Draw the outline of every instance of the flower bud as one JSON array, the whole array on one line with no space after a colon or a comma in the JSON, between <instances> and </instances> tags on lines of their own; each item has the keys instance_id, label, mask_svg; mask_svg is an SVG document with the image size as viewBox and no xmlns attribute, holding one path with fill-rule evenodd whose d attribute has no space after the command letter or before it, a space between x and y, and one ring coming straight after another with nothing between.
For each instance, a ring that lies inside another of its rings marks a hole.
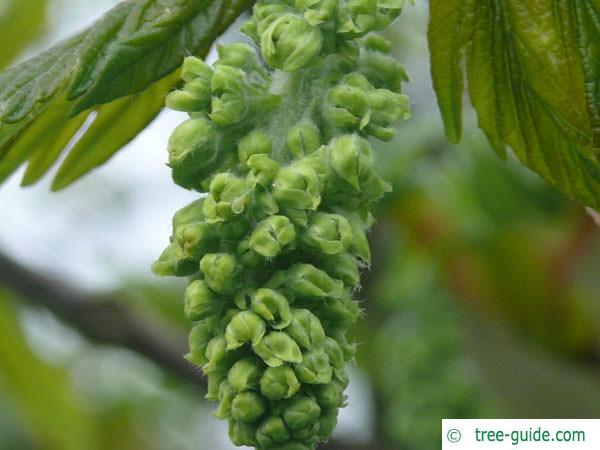
<instances>
[{"instance_id":1,"label":"flower bud","mask_svg":"<svg viewBox=\"0 0 600 450\"><path fill-rule=\"evenodd\" d=\"M258 2L254 5L252 18L241 27L241 31L252 39L256 45L260 45L260 37L273 22L283 15L289 13L289 6L284 4Z\"/></svg>"},{"instance_id":2,"label":"flower bud","mask_svg":"<svg viewBox=\"0 0 600 450\"><path fill-rule=\"evenodd\" d=\"M226 126L234 124L242 120L247 115L248 104L245 97L244 72L240 69L224 65L215 66L211 84L211 89L213 93L210 118L217 124L222 126Z\"/></svg>"},{"instance_id":3,"label":"flower bud","mask_svg":"<svg viewBox=\"0 0 600 450\"><path fill-rule=\"evenodd\" d=\"M280 168L280 164L275 161L265 154L256 154L249 157L247 161L247 164L251 171L251 178L250 183L253 188L257 184L264 187L269 187L272 183Z\"/></svg>"},{"instance_id":4,"label":"flower bud","mask_svg":"<svg viewBox=\"0 0 600 450\"><path fill-rule=\"evenodd\" d=\"M264 420L259 427L257 431L256 438L259 445L264 448L272 448L277 444L285 442L290 439L290 435L282 418L271 416Z\"/></svg>"},{"instance_id":5,"label":"flower bud","mask_svg":"<svg viewBox=\"0 0 600 450\"><path fill-rule=\"evenodd\" d=\"M289 336L285 333L281 332L272 332L267 335L257 344L253 345L254 352L263 359L266 364L271 367L278 367L282 365L286 362L295 363L300 363L302 360L302 355L297 343Z\"/></svg>"},{"instance_id":6,"label":"flower bud","mask_svg":"<svg viewBox=\"0 0 600 450\"><path fill-rule=\"evenodd\" d=\"M325 116L334 126L343 130L362 129L364 125L363 120L368 119L368 116L362 117L357 117L345 108L334 107L329 105L325 110Z\"/></svg>"},{"instance_id":7,"label":"flower bud","mask_svg":"<svg viewBox=\"0 0 600 450\"><path fill-rule=\"evenodd\" d=\"M207 63L200 59L192 56L185 58L182 66L181 79L187 83L198 79L211 81L213 70Z\"/></svg>"},{"instance_id":8,"label":"flower bud","mask_svg":"<svg viewBox=\"0 0 600 450\"><path fill-rule=\"evenodd\" d=\"M254 72L247 73L243 70L229 65L217 64L214 69L214 73L211 82L211 90L212 94L210 118L218 125L225 127L235 125L242 122L246 123L256 121L257 117L250 113L259 111L263 115L280 102L280 97L269 93L267 81L262 74L262 68L259 75Z\"/></svg>"},{"instance_id":9,"label":"flower bud","mask_svg":"<svg viewBox=\"0 0 600 450\"><path fill-rule=\"evenodd\" d=\"M266 369L260 382L260 390L262 395L271 400L277 400L289 398L296 394L300 388L300 384L293 370L289 366L285 366L274 367L270 367Z\"/></svg>"},{"instance_id":10,"label":"flower bud","mask_svg":"<svg viewBox=\"0 0 600 450\"><path fill-rule=\"evenodd\" d=\"M312 423L305 427L292 431L292 437L297 440L312 445L316 444L318 440L318 434L320 425L318 419L316 422Z\"/></svg>"},{"instance_id":11,"label":"flower bud","mask_svg":"<svg viewBox=\"0 0 600 450\"><path fill-rule=\"evenodd\" d=\"M169 139L168 147L169 157L169 165L173 171L173 178L176 183L186 188L198 187L201 180L217 168L221 161L221 156L217 146L217 134L209 120L203 117L197 117L185 121L175 129Z\"/></svg>"},{"instance_id":12,"label":"flower bud","mask_svg":"<svg viewBox=\"0 0 600 450\"><path fill-rule=\"evenodd\" d=\"M219 314L223 307L222 303L218 297L210 290L207 284L204 280L195 280L189 284L185 292L185 304L184 309L186 317L190 320L195 321L204 319L216 314Z\"/></svg>"},{"instance_id":13,"label":"flower bud","mask_svg":"<svg viewBox=\"0 0 600 450\"><path fill-rule=\"evenodd\" d=\"M328 302L325 307L320 310L320 315L323 321L331 321L334 323L341 325L349 326L360 317L360 307L358 302L352 300L348 294L349 293L345 293L335 301Z\"/></svg>"},{"instance_id":14,"label":"flower bud","mask_svg":"<svg viewBox=\"0 0 600 450\"><path fill-rule=\"evenodd\" d=\"M279 211L279 207L269 190L261 187L262 186L255 186L253 190L253 197L250 206L250 212L257 221L263 220L278 213Z\"/></svg>"},{"instance_id":15,"label":"flower bud","mask_svg":"<svg viewBox=\"0 0 600 450\"><path fill-rule=\"evenodd\" d=\"M312 168L302 165L291 165L280 170L275 179L273 189L273 196L280 205L287 208L304 209L309 209L313 210L317 208L321 201L319 180L317 174Z\"/></svg>"},{"instance_id":16,"label":"flower bud","mask_svg":"<svg viewBox=\"0 0 600 450\"><path fill-rule=\"evenodd\" d=\"M264 372L264 367L258 359L249 357L236 362L229 371L227 379L232 388L239 393L247 390L254 390L258 389L259 382Z\"/></svg>"},{"instance_id":17,"label":"flower bud","mask_svg":"<svg viewBox=\"0 0 600 450\"><path fill-rule=\"evenodd\" d=\"M365 171L365 176L361 180L361 196L370 202L377 200L381 197L386 193L392 191L392 187L381 178L373 169L369 171Z\"/></svg>"},{"instance_id":18,"label":"flower bud","mask_svg":"<svg viewBox=\"0 0 600 450\"><path fill-rule=\"evenodd\" d=\"M338 254L346 250L352 242L352 230L350 225L346 219L341 215L335 214L318 213L311 217L309 227L302 239L303 244L310 248L326 254Z\"/></svg>"},{"instance_id":19,"label":"flower bud","mask_svg":"<svg viewBox=\"0 0 600 450\"><path fill-rule=\"evenodd\" d=\"M198 77L189 80L185 84L182 90L175 91L169 94L166 99L166 106L171 109L190 113L190 114L203 111L207 111L211 102L211 81L213 72L209 66L205 66L209 69L203 73Z\"/></svg>"},{"instance_id":20,"label":"flower bud","mask_svg":"<svg viewBox=\"0 0 600 450\"><path fill-rule=\"evenodd\" d=\"M294 293L300 296L308 297L327 298L340 298L344 291L342 281L332 279L327 273L309 264L297 264L288 270L289 286Z\"/></svg>"},{"instance_id":21,"label":"flower bud","mask_svg":"<svg viewBox=\"0 0 600 450\"><path fill-rule=\"evenodd\" d=\"M394 92L400 92L402 88L402 83L409 80L408 76L400 64L393 58L382 53L365 50L361 52L359 61L360 71L369 81L372 85L381 88L386 88Z\"/></svg>"},{"instance_id":22,"label":"flower bud","mask_svg":"<svg viewBox=\"0 0 600 450\"><path fill-rule=\"evenodd\" d=\"M319 259L319 266L327 272L332 277L343 281L346 286L352 288L358 286L360 279L359 265L356 257L349 253L343 253L336 255L326 256Z\"/></svg>"},{"instance_id":23,"label":"flower bud","mask_svg":"<svg viewBox=\"0 0 600 450\"><path fill-rule=\"evenodd\" d=\"M321 415L319 419L319 431L318 435L320 440L326 440L330 437L334 430L337 425L338 409L334 408L332 409L324 410Z\"/></svg>"},{"instance_id":24,"label":"flower bud","mask_svg":"<svg viewBox=\"0 0 600 450\"><path fill-rule=\"evenodd\" d=\"M241 139L238 145L238 156L243 168L246 167L248 159L252 156L258 154L270 154L272 149L272 140L265 132L256 130L250 133Z\"/></svg>"},{"instance_id":25,"label":"flower bud","mask_svg":"<svg viewBox=\"0 0 600 450\"><path fill-rule=\"evenodd\" d=\"M308 219L309 215L307 210L301 209L286 208L285 213L294 225L301 227L306 227L308 224Z\"/></svg>"},{"instance_id":26,"label":"flower bud","mask_svg":"<svg viewBox=\"0 0 600 450\"><path fill-rule=\"evenodd\" d=\"M362 87L358 87L348 83L344 83L335 87L329 92L328 99L329 106L326 108L325 113L327 117L336 127L343 128L364 128L370 118L370 109L367 96Z\"/></svg>"},{"instance_id":27,"label":"flower bud","mask_svg":"<svg viewBox=\"0 0 600 450\"><path fill-rule=\"evenodd\" d=\"M217 233L223 241L234 241L238 240L242 238L247 234L250 227L249 221L245 217L241 216L235 216L231 218L224 222L216 222Z\"/></svg>"},{"instance_id":28,"label":"flower bud","mask_svg":"<svg viewBox=\"0 0 600 450\"><path fill-rule=\"evenodd\" d=\"M324 349L328 356L331 365L337 373L339 371L344 371L346 361L344 353L340 345L336 340L330 337L326 337L322 344Z\"/></svg>"},{"instance_id":29,"label":"flower bud","mask_svg":"<svg viewBox=\"0 0 600 450\"><path fill-rule=\"evenodd\" d=\"M230 439L235 446L245 446L254 447L257 443L255 436L256 436L256 426L240 421L230 420L229 423L229 435Z\"/></svg>"},{"instance_id":30,"label":"flower bud","mask_svg":"<svg viewBox=\"0 0 600 450\"><path fill-rule=\"evenodd\" d=\"M404 0L378 0L378 5L377 23L376 28L380 30L385 28L389 26L392 21L400 14L402 9L404 5Z\"/></svg>"},{"instance_id":31,"label":"flower bud","mask_svg":"<svg viewBox=\"0 0 600 450\"><path fill-rule=\"evenodd\" d=\"M391 140L395 137L395 131L393 128L380 126L373 122L365 127L364 131L370 135L382 141L387 142Z\"/></svg>"},{"instance_id":32,"label":"flower bud","mask_svg":"<svg viewBox=\"0 0 600 450\"><path fill-rule=\"evenodd\" d=\"M338 381L332 381L332 382L314 387L313 391L317 401L322 409L328 409L339 408L343 406L346 400L346 397L344 393L345 387Z\"/></svg>"},{"instance_id":33,"label":"flower bud","mask_svg":"<svg viewBox=\"0 0 600 450\"><path fill-rule=\"evenodd\" d=\"M312 122L304 121L291 128L287 136L287 147L291 154L297 157L311 154L321 146L321 137L319 129Z\"/></svg>"},{"instance_id":34,"label":"flower bud","mask_svg":"<svg viewBox=\"0 0 600 450\"><path fill-rule=\"evenodd\" d=\"M266 409L266 405L264 399L257 393L249 391L240 393L234 398L231 407L231 416L234 420L248 423L252 423L258 420L264 413Z\"/></svg>"},{"instance_id":35,"label":"flower bud","mask_svg":"<svg viewBox=\"0 0 600 450\"><path fill-rule=\"evenodd\" d=\"M185 253L180 245L176 242L172 243L163 251L158 260L153 263L152 268L153 273L159 276L184 276L191 275L197 271L197 263Z\"/></svg>"},{"instance_id":36,"label":"flower bud","mask_svg":"<svg viewBox=\"0 0 600 450\"><path fill-rule=\"evenodd\" d=\"M206 284L213 290L218 293L226 293L232 290L235 284L235 279L237 264L235 256L225 253L217 253L204 255L200 261L200 269L205 276Z\"/></svg>"},{"instance_id":37,"label":"flower bud","mask_svg":"<svg viewBox=\"0 0 600 450\"><path fill-rule=\"evenodd\" d=\"M182 248L184 254L192 258L198 258L207 252L215 248L216 238L213 227L206 223L202 222L184 225L177 228L174 237L177 242Z\"/></svg>"},{"instance_id":38,"label":"flower bud","mask_svg":"<svg viewBox=\"0 0 600 450\"><path fill-rule=\"evenodd\" d=\"M339 382L344 388L348 387L350 382L349 378L346 372L344 371L336 372L334 369L334 376L335 380Z\"/></svg>"},{"instance_id":39,"label":"flower bud","mask_svg":"<svg viewBox=\"0 0 600 450\"><path fill-rule=\"evenodd\" d=\"M313 349L303 354L303 361L295 367L295 371L299 380L303 383L312 384L326 384L332 382L333 371L330 365L328 355L321 349Z\"/></svg>"},{"instance_id":40,"label":"flower bud","mask_svg":"<svg viewBox=\"0 0 600 450\"><path fill-rule=\"evenodd\" d=\"M206 320L200 322L192 328L188 339L190 351L185 357L189 362L198 366L202 366L208 362L206 355L207 345L214 336L213 330L211 329L210 322Z\"/></svg>"},{"instance_id":41,"label":"flower bud","mask_svg":"<svg viewBox=\"0 0 600 450\"><path fill-rule=\"evenodd\" d=\"M256 268L259 266L264 264L265 258L250 247L250 243L249 239L243 239L238 245L236 250L236 254L238 259L240 263L243 267ZM247 309L245 308L240 308L241 309Z\"/></svg>"},{"instance_id":42,"label":"flower bud","mask_svg":"<svg viewBox=\"0 0 600 450\"><path fill-rule=\"evenodd\" d=\"M361 36L375 29L377 23L376 19L378 3L377 0L345 0L340 6L338 13L338 17L337 32L345 35L349 37L356 37Z\"/></svg>"},{"instance_id":43,"label":"flower bud","mask_svg":"<svg viewBox=\"0 0 600 450\"><path fill-rule=\"evenodd\" d=\"M295 71L309 64L320 53L323 39L319 29L310 25L306 20L293 14L289 13L282 15L271 23L261 35L261 48L263 56L269 66L286 71Z\"/></svg>"},{"instance_id":44,"label":"flower bud","mask_svg":"<svg viewBox=\"0 0 600 450\"><path fill-rule=\"evenodd\" d=\"M199 78L186 83L182 92L187 94L196 100L198 106L193 110L189 112L207 111L211 101L211 79L201 79Z\"/></svg>"},{"instance_id":45,"label":"flower bud","mask_svg":"<svg viewBox=\"0 0 600 450\"><path fill-rule=\"evenodd\" d=\"M258 34L258 28L257 23L253 20L248 20L240 26L240 32L247 36L257 45L261 42Z\"/></svg>"},{"instance_id":46,"label":"flower bud","mask_svg":"<svg viewBox=\"0 0 600 450\"><path fill-rule=\"evenodd\" d=\"M335 171L340 177L357 190L360 190L360 182L367 174L373 171L373 158L371 146L367 141L355 135L344 135L334 139L330 144L331 158L331 164Z\"/></svg>"},{"instance_id":47,"label":"flower bud","mask_svg":"<svg viewBox=\"0 0 600 450\"><path fill-rule=\"evenodd\" d=\"M219 390L224 379L223 371L218 370L214 370L216 371L207 372L207 392L205 398L212 401L217 401L219 398Z\"/></svg>"},{"instance_id":48,"label":"flower bud","mask_svg":"<svg viewBox=\"0 0 600 450\"><path fill-rule=\"evenodd\" d=\"M392 138L395 132L391 126L398 121L408 119L410 114L409 98L405 95L396 93L386 89L376 89L368 94L368 99L372 113L371 122L366 128L367 132L380 139L386 141L391 134ZM382 139L382 133L387 133Z\"/></svg>"},{"instance_id":49,"label":"flower bud","mask_svg":"<svg viewBox=\"0 0 600 450\"><path fill-rule=\"evenodd\" d=\"M243 311L236 314L231 320L227 326L225 336L228 350L239 348L247 342L252 342L253 346L259 344L265 335L266 327L264 321L256 314L250 311Z\"/></svg>"},{"instance_id":50,"label":"flower bud","mask_svg":"<svg viewBox=\"0 0 600 450\"><path fill-rule=\"evenodd\" d=\"M356 344L350 344L347 339L346 332L340 329L336 330L332 330L330 334L334 340L338 343L343 352L345 361L351 361L356 355ZM357 311L358 314L358 306L357 302L351 302L356 305Z\"/></svg>"},{"instance_id":51,"label":"flower bud","mask_svg":"<svg viewBox=\"0 0 600 450\"><path fill-rule=\"evenodd\" d=\"M252 298L252 310L268 322L270 326L276 330L286 328L292 320L292 316L288 300L278 292L271 289L262 288L256 291Z\"/></svg>"},{"instance_id":52,"label":"flower bud","mask_svg":"<svg viewBox=\"0 0 600 450\"><path fill-rule=\"evenodd\" d=\"M172 220L172 232L174 235L177 233L177 229L186 225L195 223L199 223L204 220L203 207L204 199L200 199L193 202L177 211L174 216Z\"/></svg>"},{"instance_id":53,"label":"flower bud","mask_svg":"<svg viewBox=\"0 0 600 450\"><path fill-rule=\"evenodd\" d=\"M309 24L314 26L319 25L332 19L334 16L337 4L337 0L295 0L295 7L300 11L304 11L304 17Z\"/></svg>"},{"instance_id":54,"label":"flower bud","mask_svg":"<svg viewBox=\"0 0 600 450\"><path fill-rule=\"evenodd\" d=\"M236 394L234 388L226 381L224 381L220 384L218 393L219 407L213 414L216 418L221 419L226 419L230 416L232 404L234 398Z\"/></svg>"},{"instance_id":55,"label":"flower bud","mask_svg":"<svg viewBox=\"0 0 600 450\"><path fill-rule=\"evenodd\" d=\"M218 317L214 318L218 320L218 324L217 328L218 330L222 330L226 328L234 317L240 312L237 308L233 307L228 309L222 314Z\"/></svg>"},{"instance_id":56,"label":"flower bud","mask_svg":"<svg viewBox=\"0 0 600 450\"><path fill-rule=\"evenodd\" d=\"M321 186L326 186L331 176L331 172L328 152L326 147L322 146L312 153L296 161L295 164L298 167L303 167L312 169L317 175L317 177Z\"/></svg>"},{"instance_id":57,"label":"flower bud","mask_svg":"<svg viewBox=\"0 0 600 450\"><path fill-rule=\"evenodd\" d=\"M258 58L256 51L248 44L240 42L235 42L216 46L219 58L215 64L220 65L232 66L241 69L246 72L258 72L263 74L264 70Z\"/></svg>"},{"instance_id":58,"label":"flower bud","mask_svg":"<svg viewBox=\"0 0 600 450\"><path fill-rule=\"evenodd\" d=\"M306 349L311 349L321 344L325 338L325 333L319 318L307 309L295 309L292 313L292 320L289 326L286 330L286 333L298 343L302 347Z\"/></svg>"},{"instance_id":59,"label":"flower bud","mask_svg":"<svg viewBox=\"0 0 600 450\"><path fill-rule=\"evenodd\" d=\"M294 226L287 217L279 215L275 215L264 220L257 225L250 238L250 246L253 250L267 258L272 258L280 254L287 245L293 243L296 237L296 232Z\"/></svg>"},{"instance_id":60,"label":"flower bud","mask_svg":"<svg viewBox=\"0 0 600 450\"><path fill-rule=\"evenodd\" d=\"M371 258L370 246L365 232L366 227L357 213L347 213L345 216L351 226L353 239L350 248L351 252L357 257L366 262L370 262Z\"/></svg>"},{"instance_id":61,"label":"flower bud","mask_svg":"<svg viewBox=\"0 0 600 450\"><path fill-rule=\"evenodd\" d=\"M289 401L284 411L283 416L285 422L291 430L298 430L317 422L320 415L321 409L315 400L308 397L298 396Z\"/></svg>"},{"instance_id":62,"label":"flower bud","mask_svg":"<svg viewBox=\"0 0 600 450\"><path fill-rule=\"evenodd\" d=\"M253 19L259 23L259 33L262 34L274 20L289 12L289 6L282 3L279 4L275 3L264 3L257 3L253 9Z\"/></svg>"},{"instance_id":63,"label":"flower bud","mask_svg":"<svg viewBox=\"0 0 600 450\"><path fill-rule=\"evenodd\" d=\"M237 291L234 295L234 302L238 309L242 310L246 310L250 308L252 296L254 295L254 289L250 288L244 288Z\"/></svg>"},{"instance_id":64,"label":"flower bud","mask_svg":"<svg viewBox=\"0 0 600 450\"><path fill-rule=\"evenodd\" d=\"M205 93L200 92L201 88L197 80L191 87L197 95L185 89L174 91L168 94L165 101L166 107L172 110L192 113L202 111L206 109L210 103L210 89Z\"/></svg>"},{"instance_id":65,"label":"flower bud","mask_svg":"<svg viewBox=\"0 0 600 450\"><path fill-rule=\"evenodd\" d=\"M224 221L235 215L242 213L246 207L248 200L247 189L244 180L229 173L220 173L213 178L210 185L210 195L206 197L203 207L203 213L205 214L207 222L211 223Z\"/></svg>"},{"instance_id":66,"label":"flower bud","mask_svg":"<svg viewBox=\"0 0 600 450\"><path fill-rule=\"evenodd\" d=\"M221 336L216 336L208 342L206 350L206 358L208 362L204 365L203 369L205 373L217 372L219 368L220 370L221 362L225 359L227 351L226 344L226 340Z\"/></svg>"},{"instance_id":67,"label":"flower bud","mask_svg":"<svg viewBox=\"0 0 600 450\"><path fill-rule=\"evenodd\" d=\"M380 34L373 33L368 35L363 39L362 38L362 43L366 49L386 54L390 52L392 48L392 43Z\"/></svg>"}]
</instances>

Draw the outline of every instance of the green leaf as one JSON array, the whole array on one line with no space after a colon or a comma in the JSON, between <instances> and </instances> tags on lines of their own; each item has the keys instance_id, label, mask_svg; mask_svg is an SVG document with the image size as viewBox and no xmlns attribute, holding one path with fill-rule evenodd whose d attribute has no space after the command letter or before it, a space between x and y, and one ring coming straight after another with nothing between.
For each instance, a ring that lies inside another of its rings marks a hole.
<instances>
[{"instance_id":1,"label":"green leaf","mask_svg":"<svg viewBox=\"0 0 600 450\"><path fill-rule=\"evenodd\" d=\"M429 38L433 79L448 138L455 143L460 140L462 129L462 103L463 91L466 84L481 127L495 150L502 155L507 146L511 147L520 161L558 188L594 208L600 207L600 1L558 0L431 0Z\"/></svg>"},{"instance_id":2,"label":"green leaf","mask_svg":"<svg viewBox=\"0 0 600 450\"><path fill-rule=\"evenodd\" d=\"M46 26L47 0L3 0L0 5L0 34L3 44L0 48L0 68L4 67L8 64L28 45L41 35Z\"/></svg>"},{"instance_id":3,"label":"green leaf","mask_svg":"<svg viewBox=\"0 0 600 450\"><path fill-rule=\"evenodd\" d=\"M97 114L90 127L79 141L75 144L62 164L55 178L52 186L53 190L62 189L86 173L90 167L95 167L105 162L116 152L136 136L140 130L153 120L164 105L164 98L176 83L179 77L179 70L155 84L142 93L122 98L105 105L100 106L97 110ZM28 174L32 164L33 160L28 167ZM122 126L123 120L127 127Z\"/></svg>"},{"instance_id":4,"label":"green leaf","mask_svg":"<svg viewBox=\"0 0 600 450\"><path fill-rule=\"evenodd\" d=\"M24 185L34 183L50 168L67 147L70 151L53 184L54 189L63 188L106 160L133 138L153 120L163 107L165 95L178 84L177 70L187 55L205 55L213 42L249 4L251 0L130 0L119 4L86 30L35 57L0 74L0 183L12 174L22 163L29 160L29 166L23 180Z\"/></svg>"},{"instance_id":5,"label":"green leaf","mask_svg":"<svg viewBox=\"0 0 600 450\"><path fill-rule=\"evenodd\" d=\"M2 332L0 343L0 388L7 394L15 413L31 431L33 437L39 444L40 448L51 450L99 450L100 434L93 417L70 383L69 374L62 369L48 364L40 359L29 347L21 328L19 318L9 295L0 290L0 328Z\"/></svg>"}]
</instances>

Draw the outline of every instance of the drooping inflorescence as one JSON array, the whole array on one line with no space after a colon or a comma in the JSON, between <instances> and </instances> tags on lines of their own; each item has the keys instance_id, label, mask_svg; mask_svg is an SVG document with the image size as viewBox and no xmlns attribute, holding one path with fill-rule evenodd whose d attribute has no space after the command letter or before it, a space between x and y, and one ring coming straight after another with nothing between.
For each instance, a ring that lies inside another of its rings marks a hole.
<instances>
[{"instance_id":1,"label":"drooping inflorescence","mask_svg":"<svg viewBox=\"0 0 600 450\"><path fill-rule=\"evenodd\" d=\"M385 28L401 11L403 0L270 0L258 2L243 29L260 50L241 42L218 47L219 58L212 67L193 56L185 60L182 71L185 87L168 95L168 107L189 113L190 118L177 127L169 141L169 161L175 183L207 194L175 214L171 242L152 268L158 274L191 277L185 296L185 315L195 323L190 335L189 361L201 367L208 379L208 398L220 402L215 416L229 421L230 436L235 445L252 446L262 450L309 450L328 438L336 424L338 409L344 405L348 381L344 365L354 357L355 348L347 339L347 333L360 314L358 302L352 298L359 285L359 270L370 263L370 252L365 233L371 225L370 205L390 189L374 170L372 146L366 138L392 139L394 123L409 117L408 98L400 92L407 75L389 55L390 43L374 32Z\"/></svg>"}]
</instances>

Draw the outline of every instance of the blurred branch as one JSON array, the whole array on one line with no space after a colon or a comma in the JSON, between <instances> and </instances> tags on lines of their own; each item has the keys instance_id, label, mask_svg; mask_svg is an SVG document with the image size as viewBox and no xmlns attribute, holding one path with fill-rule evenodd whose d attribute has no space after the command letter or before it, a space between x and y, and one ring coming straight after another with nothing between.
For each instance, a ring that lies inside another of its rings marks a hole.
<instances>
[{"instance_id":1,"label":"blurred branch","mask_svg":"<svg viewBox=\"0 0 600 450\"><path fill-rule=\"evenodd\" d=\"M26 301L45 307L80 331L85 336L100 343L119 346L132 350L149 358L159 365L184 379L197 385L204 384L199 372L182 357L186 350L186 339L183 334L179 335L163 326L151 324L134 314L125 306L123 300L115 296L99 296L91 294L32 271L0 253L0 284L20 295Z\"/></svg>"},{"instance_id":2,"label":"blurred branch","mask_svg":"<svg viewBox=\"0 0 600 450\"><path fill-rule=\"evenodd\" d=\"M206 383L200 372L187 362L182 356L186 351L186 337L173 330L168 330L164 327L152 324L132 312L118 296L98 296L32 271L0 253L0 286L6 287L29 302L46 308L96 342L123 347L144 355L160 366L185 380L205 389ZM347 443L343 441L333 440L321 446L321 450L396 450L377 443L365 445Z\"/></svg>"},{"instance_id":3,"label":"blurred branch","mask_svg":"<svg viewBox=\"0 0 600 450\"><path fill-rule=\"evenodd\" d=\"M586 210L590 217L594 220L596 224L600 226L600 212L596 211L591 208L587 207Z\"/></svg>"}]
</instances>

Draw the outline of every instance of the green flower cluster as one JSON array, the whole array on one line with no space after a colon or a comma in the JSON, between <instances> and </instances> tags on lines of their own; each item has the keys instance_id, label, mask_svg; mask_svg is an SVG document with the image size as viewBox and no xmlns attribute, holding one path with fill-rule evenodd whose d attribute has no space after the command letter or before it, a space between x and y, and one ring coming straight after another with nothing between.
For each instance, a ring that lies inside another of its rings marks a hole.
<instances>
[{"instance_id":1,"label":"green flower cluster","mask_svg":"<svg viewBox=\"0 0 600 450\"><path fill-rule=\"evenodd\" d=\"M194 57L187 58L181 71L185 86L167 96L168 107L189 113L189 119L176 128L169 142L169 161L176 184L207 193L204 197L175 213L171 243L152 267L158 275L190 276L185 298L185 314L195 324L190 336L188 360L202 368L209 381L207 398L219 401L216 417L229 420L232 442L261 449L307 450L328 439L336 424L338 409L346 404L344 392L349 382L344 367L354 357L355 347L346 340L347 333L360 314L360 307L353 297L359 286L359 270L371 261L366 232L372 223L369 207L390 188L375 172L369 135L385 140L392 138L394 124L409 116L408 99L401 92L401 83L407 79L402 69L388 54L391 44L372 31L384 28L401 12L401 0L269 0L256 3L252 19L242 28L256 43L262 55L245 42L219 46L219 59L212 67Z\"/></svg>"}]
</instances>

